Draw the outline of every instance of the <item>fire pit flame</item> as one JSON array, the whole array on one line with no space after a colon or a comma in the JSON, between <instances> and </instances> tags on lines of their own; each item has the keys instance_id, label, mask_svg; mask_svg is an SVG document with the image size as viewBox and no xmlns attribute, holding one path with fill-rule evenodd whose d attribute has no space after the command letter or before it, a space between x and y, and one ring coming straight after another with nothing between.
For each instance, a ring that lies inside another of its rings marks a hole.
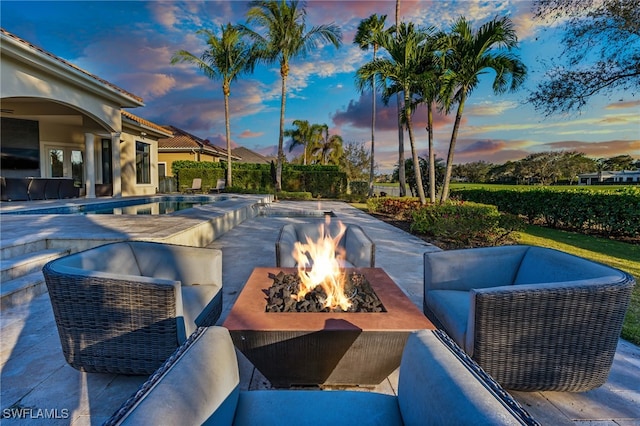
<instances>
[{"instance_id":1,"label":"fire pit flame","mask_svg":"<svg viewBox=\"0 0 640 426\"><path fill-rule=\"evenodd\" d=\"M351 306L351 302L345 294L346 273L342 265L345 258L344 250L338 245L347 228L339 221L339 233L333 238L329 233L330 218L327 216L325 224L321 224L319 228L319 239L314 242L310 237L306 236L306 243L296 242L292 254L298 265L298 275L300 279L300 290L297 296L298 301L303 299L306 294L314 290L317 286L321 286L327 296L324 306L333 309L339 307L345 311Z\"/></svg>"}]
</instances>

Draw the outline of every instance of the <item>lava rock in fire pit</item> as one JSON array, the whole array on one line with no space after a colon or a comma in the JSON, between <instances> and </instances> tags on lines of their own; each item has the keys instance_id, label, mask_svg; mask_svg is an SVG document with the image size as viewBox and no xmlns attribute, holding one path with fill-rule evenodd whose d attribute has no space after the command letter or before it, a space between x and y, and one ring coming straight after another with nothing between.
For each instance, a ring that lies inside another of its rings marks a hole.
<instances>
[{"instance_id":1,"label":"lava rock in fire pit","mask_svg":"<svg viewBox=\"0 0 640 426\"><path fill-rule=\"evenodd\" d=\"M346 311L339 308L331 309L324 306L327 296L323 289L319 286L299 300L297 296L300 285L300 279L297 274L287 274L281 271L277 275L269 273L269 278L273 280L273 285L264 291L267 296L266 312L387 312L382 303L363 274L353 273L346 275L345 293L349 298L351 305Z\"/></svg>"}]
</instances>

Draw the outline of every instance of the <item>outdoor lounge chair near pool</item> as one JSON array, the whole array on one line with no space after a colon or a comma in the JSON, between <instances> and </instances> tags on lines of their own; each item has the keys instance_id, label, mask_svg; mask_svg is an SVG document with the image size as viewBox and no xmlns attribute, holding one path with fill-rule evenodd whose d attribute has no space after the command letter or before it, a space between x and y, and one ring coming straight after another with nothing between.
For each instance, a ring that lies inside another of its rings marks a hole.
<instances>
[{"instance_id":1,"label":"outdoor lounge chair near pool","mask_svg":"<svg viewBox=\"0 0 640 426\"><path fill-rule=\"evenodd\" d=\"M225 187L225 180L223 179L218 179L215 188L212 188L208 191L211 193L220 193Z\"/></svg>"},{"instance_id":2,"label":"outdoor lounge chair near pool","mask_svg":"<svg viewBox=\"0 0 640 426\"><path fill-rule=\"evenodd\" d=\"M530 391L546 390L582 392L601 386L607 379L616 350L626 310L635 281L629 274L605 265L549 248L519 245L424 253L424 313L435 323L440 326L486 371L507 389Z\"/></svg>"},{"instance_id":3,"label":"outdoor lounge chair near pool","mask_svg":"<svg viewBox=\"0 0 640 426\"><path fill-rule=\"evenodd\" d=\"M200 178L194 178L192 182L192 184L191 188L186 188L185 191L187 193L191 193L202 192L202 179Z\"/></svg>"},{"instance_id":4,"label":"outdoor lounge chair near pool","mask_svg":"<svg viewBox=\"0 0 640 426\"><path fill-rule=\"evenodd\" d=\"M219 250L137 241L107 244L49 262L43 269L64 355L69 364L79 370L89 372L126 374L150 374L200 326L213 325L220 316L222 309L222 256Z\"/></svg>"}]
</instances>

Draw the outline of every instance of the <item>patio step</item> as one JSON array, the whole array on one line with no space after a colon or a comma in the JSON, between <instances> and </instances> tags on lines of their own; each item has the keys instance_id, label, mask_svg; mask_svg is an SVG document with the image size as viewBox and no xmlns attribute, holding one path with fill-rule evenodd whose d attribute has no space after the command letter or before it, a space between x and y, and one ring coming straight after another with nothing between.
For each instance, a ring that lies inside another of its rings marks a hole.
<instances>
[{"instance_id":1,"label":"patio step","mask_svg":"<svg viewBox=\"0 0 640 426\"><path fill-rule=\"evenodd\" d=\"M8 259L0 260L0 281L5 282L31 273L36 271L40 271L45 264L50 261L63 256L69 254L69 250L59 249L45 249L43 250L21 254Z\"/></svg>"},{"instance_id":2,"label":"patio step","mask_svg":"<svg viewBox=\"0 0 640 426\"><path fill-rule=\"evenodd\" d=\"M44 249L19 254L7 259L0 260L0 308L5 309L9 307L28 302L33 298L47 291L43 274L42 273L42 267L49 261L66 255L71 252L67 249Z\"/></svg>"},{"instance_id":3,"label":"patio step","mask_svg":"<svg viewBox=\"0 0 640 426\"><path fill-rule=\"evenodd\" d=\"M30 241L15 242L7 244L0 247L0 260L8 259L25 254L39 251L44 250L48 248L48 243L46 239L40 238L34 239Z\"/></svg>"},{"instance_id":4,"label":"patio step","mask_svg":"<svg viewBox=\"0 0 640 426\"><path fill-rule=\"evenodd\" d=\"M40 270L8 281L2 281L0 288L0 309L4 310L14 306L27 303L35 297L48 291L47 290L43 274Z\"/></svg>"}]
</instances>

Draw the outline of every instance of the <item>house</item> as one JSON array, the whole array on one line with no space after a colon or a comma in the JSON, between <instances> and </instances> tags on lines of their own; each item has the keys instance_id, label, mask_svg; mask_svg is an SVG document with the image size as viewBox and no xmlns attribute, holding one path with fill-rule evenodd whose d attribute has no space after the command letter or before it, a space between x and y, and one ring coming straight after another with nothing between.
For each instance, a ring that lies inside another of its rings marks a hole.
<instances>
[{"instance_id":1,"label":"house","mask_svg":"<svg viewBox=\"0 0 640 426\"><path fill-rule=\"evenodd\" d=\"M204 162L212 162L227 161L227 151L210 143L208 140L200 138L183 130L173 126L164 126L165 130L170 131L173 135L158 140L158 163L160 179L166 176L173 176L172 165L174 161L185 160ZM240 158L232 153L231 160L234 161L240 160Z\"/></svg>"},{"instance_id":2,"label":"house","mask_svg":"<svg viewBox=\"0 0 640 426\"><path fill-rule=\"evenodd\" d=\"M261 164L269 164L272 162L276 162L276 158L266 157L256 152L252 151L247 148L239 146L238 148L232 149L232 153L240 158L238 162L240 163Z\"/></svg>"},{"instance_id":3,"label":"house","mask_svg":"<svg viewBox=\"0 0 640 426\"><path fill-rule=\"evenodd\" d=\"M158 186L158 139L172 137L172 132L123 110L145 106L141 98L42 49L0 28L0 72L1 168L3 177L71 177L80 189L80 194L90 198L100 195L124 196L154 194Z\"/></svg>"},{"instance_id":4,"label":"house","mask_svg":"<svg viewBox=\"0 0 640 426\"><path fill-rule=\"evenodd\" d=\"M579 185L610 184L640 184L640 170L624 170L622 171L606 171L578 174L579 181Z\"/></svg>"}]
</instances>

